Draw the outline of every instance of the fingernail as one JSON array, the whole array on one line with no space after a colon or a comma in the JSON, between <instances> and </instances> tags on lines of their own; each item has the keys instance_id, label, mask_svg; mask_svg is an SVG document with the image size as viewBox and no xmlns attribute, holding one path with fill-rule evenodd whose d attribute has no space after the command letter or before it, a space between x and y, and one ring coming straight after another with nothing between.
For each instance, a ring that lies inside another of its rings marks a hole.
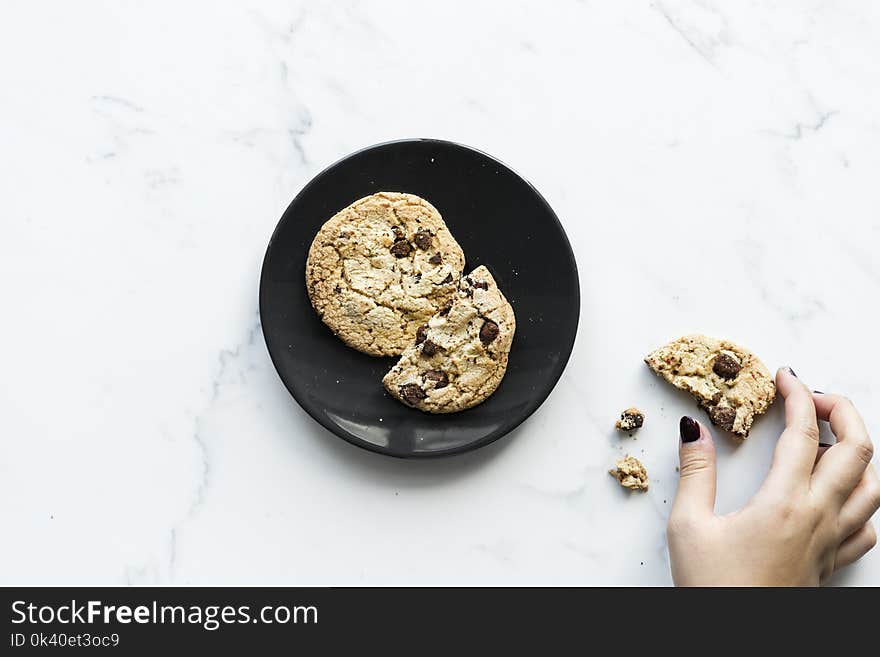
<instances>
[{"instance_id":1,"label":"fingernail","mask_svg":"<svg viewBox=\"0 0 880 657\"><path fill-rule=\"evenodd\" d=\"M797 375L791 367L787 367L784 369L786 369L788 373L796 378L797 378Z\"/></svg>"},{"instance_id":2,"label":"fingernail","mask_svg":"<svg viewBox=\"0 0 880 657\"><path fill-rule=\"evenodd\" d=\"M680 438L683 443L690 443L698 440L700 436L700 426L694 419L688 416L683 416L680 421Z\"/></svg>"},{"instance_id":3,"label":"fingernail","mask_svg":"<svg viewBox=\"0 0 880 657\"><path fill-rule=\"evenodd\" d=\"M832 445L827 443L824 443L820 442L819 445L819 447L829 448L833 446Z\"/></svg>"},{"instance_id":4,"label":"fingernail","mask_svg":"<svg viewBox=\"0 0 880 657\"><path fill-rule=\"evenodd\" d=\"M822 391L818 390L813 390L814 393L819 394L826 394Z\"/></svg>"}]
</instances>

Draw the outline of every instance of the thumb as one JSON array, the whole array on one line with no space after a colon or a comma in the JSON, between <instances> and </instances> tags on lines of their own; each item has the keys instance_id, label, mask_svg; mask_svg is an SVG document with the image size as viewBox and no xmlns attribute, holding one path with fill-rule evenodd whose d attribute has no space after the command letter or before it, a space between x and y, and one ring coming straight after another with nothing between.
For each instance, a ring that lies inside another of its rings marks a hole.
<instances>
[{"instance_id":1,"label":"thumb","mask_svg":"<svg viewBox=\"0 0 880 657\"><path fill-rule=\"evenodd\" d=\"M680 467L680 479L673 506L672 512L676 514L693 515L713 514L716 490L716 461L714 445L710 432L692 417L682 416L680 423L680 434L681 440L679 449Z\"/></svg>"}]
</instances>

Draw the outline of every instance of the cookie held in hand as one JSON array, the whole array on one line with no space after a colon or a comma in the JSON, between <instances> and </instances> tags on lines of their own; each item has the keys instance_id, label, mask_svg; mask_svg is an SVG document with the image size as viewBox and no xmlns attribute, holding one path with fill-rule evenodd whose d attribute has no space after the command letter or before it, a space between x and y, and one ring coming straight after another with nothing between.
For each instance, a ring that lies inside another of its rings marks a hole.
<instances>
[{"instance_id":1,"label":"cookie held in hand","mask_svg":"<svg viewBox=\"0 0 880 657\"><path fill-rule=\"evenodd\" d=\"M746 438L756 416L764 413L775 399L776 387L773 378L764 364L749 351L732 342L695 334L682 337L654 351L644 359L653 371L676 387L690 393L707 412L713 424L732 433L739 441Z\"/></svg>"}]
</instances>

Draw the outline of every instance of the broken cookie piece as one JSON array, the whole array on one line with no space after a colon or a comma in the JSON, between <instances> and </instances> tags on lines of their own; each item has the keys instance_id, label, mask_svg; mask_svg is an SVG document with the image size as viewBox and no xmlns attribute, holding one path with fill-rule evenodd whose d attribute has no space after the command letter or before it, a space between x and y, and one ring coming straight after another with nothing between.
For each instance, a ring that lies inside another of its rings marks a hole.
<instances>
[{"instance_id":1,"label":"broken cookie piece","mask_svg":"<svg viewBox=\"0 0 880 657\"><path fill-rule=\"evenodd\" d=\"M649 487L647 470L643 464L634 457L627 455L624 458L616 462L616 468L608 471L612 476L616 477L621 486L633 490L647 491Z\"/></svg>"},{"instance_id":2,"label":"broken cookie piece","mask_svg":"<svg viewBox=\"0 0 880 657\"><path fill-rule=\"evenodd\" d=\"M626 432L633 431L643 426L644 420L644 414L638 409L634 407L630 407L620 414L620 418L616 421L615 426L618 430Z\"/></svg>"},{"instance_id":3,"label":"broken cookie piece","mask_svg":"<svg viewBox=\"0 0 880 657\"><path fill-rule=\"evenodd\" d=\"M682 337L654 351L644 359L654 372L676 387L690 393L707 413L713 424L732 433L740 441L747 437L755 417L765 412L775 398L776 387L772 376L764 364L748 350L731 342L696 334Z\"/></svg>"},{"instance_id":4,"label":"broken cookie piece","mask_svg":"<svg viewBox=\"0 0 880 657\"><path fill-rule=\"evenodd\" d=\"M410 344L394 367L383 377L383 384L390 394L407 405L429 413L451 413L473 407L492 395L504 376L516 325L514 312L486 267L480 266L461 281L459 290L450 305L442 308L425 324L418 327Z\"/></svg>"}]
</instances>

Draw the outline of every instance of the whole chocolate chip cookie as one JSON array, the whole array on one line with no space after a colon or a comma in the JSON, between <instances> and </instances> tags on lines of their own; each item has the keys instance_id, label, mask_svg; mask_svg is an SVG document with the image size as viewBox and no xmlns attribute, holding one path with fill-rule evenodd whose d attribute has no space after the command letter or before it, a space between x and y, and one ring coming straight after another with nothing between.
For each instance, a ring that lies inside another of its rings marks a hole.
<instances>
[{"instance_id":1,"label":"whole chocolate chip cookie","mask_svg":"<svg viewBox=\"0 0 880 657\"><path fill-rule=\"evenodd\" d=\"M336 214L323 225L311 245L306 266L306 283L311 303L323 321L349 346L372 356L399 356L411 343L418 329L450 302L456 292L464 264L464 255L439 213L429 202L415 195L391 192L381 192L356 201Z\"/></svg>"},{"instance_id":2,"label":"whole chocolate chip cookie","mask_svg":"<svg viewBox=\"0 0 880 657\"><path fill-rule=\"evenodd\" d=\"M707 412L713 424L733 433L740 440L747 437L755 417L765 412L775 398L776 387L772 376L764 364L749 351L727 340L720 340L701 335L690 335L679 338L646 356L645 361L653 371L675 386L690 393Z\"/></svg>"},{"instance_id":3,"label":"whole chocolate chip cookie","mask_svg":"<svg viewBox=\"0 0 880 657\"><path fill-rule=\"evenodd\" d=\"M431 413L449 413L463 410L481 403L495 391L504 376L516 325L513 309L501 292L487 269L481 265L461 281L461 286L450 308L440 310L425 325L412 331L409 345L399 361L382 380L385 387L395 398L412 407Z\"/></svg>"}]
</instances>

